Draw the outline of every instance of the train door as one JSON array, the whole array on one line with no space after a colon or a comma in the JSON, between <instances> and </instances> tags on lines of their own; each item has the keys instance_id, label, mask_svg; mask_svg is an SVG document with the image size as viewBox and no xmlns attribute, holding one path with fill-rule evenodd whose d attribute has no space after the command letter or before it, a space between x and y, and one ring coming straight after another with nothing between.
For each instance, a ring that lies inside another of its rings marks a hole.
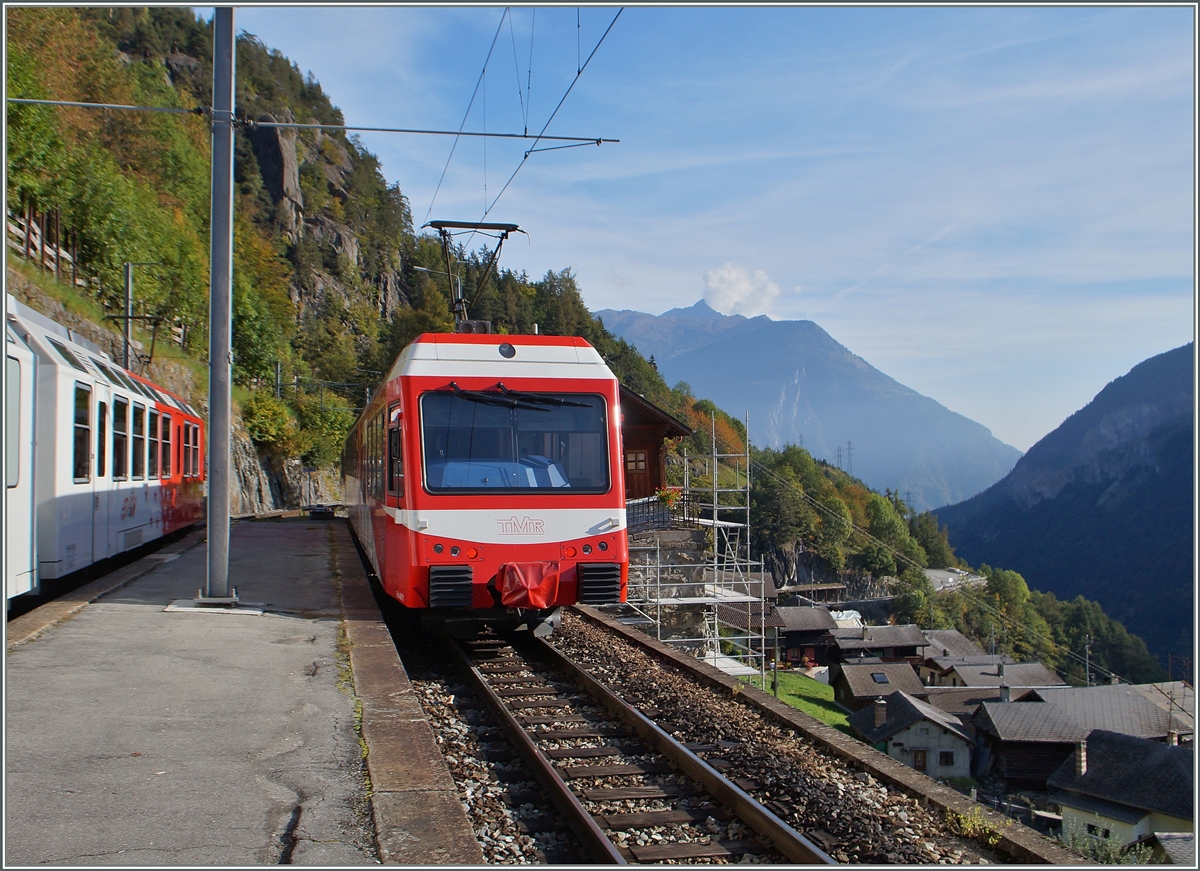
<instances>
[{"instance_id":1,"label":"train door","mask_svg":"<svg viewBox=\"0 0 1200 871\"><path fill-rule=\"evenodd\" d=\"M110 525L111 507L111 465L109 455L109 444L111 440L111 391L101 389L98 383L93 444L94 483L93 492L93 555L96 560L104 559L112 555Z\"/></svg>"},{"instance_id":2,"label":"train door","mask_svg":"<svg viewBox=\"0 0 1200 871\"><path fill-rule=\"evenodd\" d=\"M95 427L95 385L76 379L70 388L69 423L70 481L64 496L60 497L58 511L62 541L65 545L63 570L67 573L85 567L94 561L92 544L93 528L95 471L93 449L93 438Z\"/></svg>"},{"instance_id":3,"label":"train door","mask_svg":"<svg viewBox=\"0 0 1200 871\"><path fill-rule=\"evenodd\" d=\"M5 384L5 461L6 495L5 528L6 600L15 596L38 591L34 490L34 440L35 356L21 341L10 338L6 359Z\"/></svg>"}]
</instances>

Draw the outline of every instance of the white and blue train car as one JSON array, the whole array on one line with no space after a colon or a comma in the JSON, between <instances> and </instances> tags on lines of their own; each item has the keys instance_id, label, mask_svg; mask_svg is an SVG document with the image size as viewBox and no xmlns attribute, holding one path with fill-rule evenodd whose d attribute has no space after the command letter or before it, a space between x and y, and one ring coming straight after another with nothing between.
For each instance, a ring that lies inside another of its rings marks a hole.
<instances>
[{"instance_id":1,"label":"white and blue train car","mask_svg":"<svg viewBox=\"0 0 1200 871\"><path fill-rule=\"evenodd\" d=\"M96 345L7 295L6 306L6 585L9 596L40 592L41 582L62 577L194 523L204 516L203 422L196 410L181 398L113 362Z\"/></svg>"}]
</instances>

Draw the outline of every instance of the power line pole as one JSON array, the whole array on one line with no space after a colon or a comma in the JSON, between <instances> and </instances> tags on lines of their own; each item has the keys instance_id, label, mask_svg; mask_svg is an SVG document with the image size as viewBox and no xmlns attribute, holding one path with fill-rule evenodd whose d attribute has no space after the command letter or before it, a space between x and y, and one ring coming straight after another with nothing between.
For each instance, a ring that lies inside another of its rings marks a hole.
<instances>
[{"instance_id":1,"label":"power line pole","mask_svg":"<svg viewBox=\"0 0 1200 871\"><path fill-rule=\"evenodd\" d=\"M198 601L224 605L236 604L237 594L229 586L231 389L232 345L231 298L233 238L233 129L235 58L234 8L217 6L214 18L210 262L209 432L208 543L207 583L205 593Z\"/></svg>"},{"instance_id":2,"label":"power line pole","mask_svg":"<svg viewBox=\"0 0 1200 871\"><path fill-rule=\"evenodd\" d=\"M853 476L852 453L852 443L849 439L846 446L847 456L847 474Z\"/></svg>"},{"instance_id":3,"label":"power line pole","mask_svg":"<svg viewBox=\"0 0 1200 871\"><path fill-rule=\"evenodd\" d=\"M1090 635L1085 635L1085 685L1090 687L1091 683L1090 670Z\"/></svg>"},{"instance_id":4,"label":"power line pole","mask_svg":"<svg viewBox=\"0 0 1200 871\"><path fill-rule=\"evenodd\" d=\"M843 469L842 458L842 447L839 443L836 450L836 464L839 469Z\"/></svg>"}]
</instances>

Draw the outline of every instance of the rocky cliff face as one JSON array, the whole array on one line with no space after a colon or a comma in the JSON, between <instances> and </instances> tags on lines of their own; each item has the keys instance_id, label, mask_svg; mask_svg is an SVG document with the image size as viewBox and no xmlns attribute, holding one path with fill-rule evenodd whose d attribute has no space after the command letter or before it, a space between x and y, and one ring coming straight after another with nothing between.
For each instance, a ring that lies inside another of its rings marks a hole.
<instances>
[{"instance_id":1,"label":"rocky cliff face","mask_svg":"<svg viewBox=\"0 0 1200 871\"><path fill-rule=\"evenodd\" d=\"M306 505L341 501L340 487L336 479L321 470L306 471L297 459L281 465L256 448L245 431L235 406L231 450L232 468L231 491L231 512L235 517L301 507ZM97 345L113 359L120 361L123 344L122 336L68 309L18 272L7 269L7 291L24 303ZM203 413L207 413L207 384L199 384L192 370L180 363L160 357L139 373L183 398ZM139 342L135 347L144 351Z\"/></svg>"}]
</instances>

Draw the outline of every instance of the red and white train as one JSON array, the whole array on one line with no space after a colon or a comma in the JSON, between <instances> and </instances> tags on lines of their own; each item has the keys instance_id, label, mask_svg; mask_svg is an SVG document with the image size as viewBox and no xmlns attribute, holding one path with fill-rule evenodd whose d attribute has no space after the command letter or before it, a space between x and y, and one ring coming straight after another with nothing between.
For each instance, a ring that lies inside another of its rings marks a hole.
<instances>
[{"instance_id":1,"label":"red and white train","mask_svg":"<svg viewBox=\"0 0 1200 871\"><path fill-rule=\"evenodd\" d=\"M618 383L596 350L582 338L457 334L422 334L401 353L348 436L343 456L344 497L354 529L386 593L407 607L441 619L468 615L548 632L555 626L561 605L618 603L625 600L628 562Z\"/></svg>"},{"instance_id":2,"label":"red and white train","mask_svg":"<svg viewBox=\"0 0 1200 871\"><path fill-rule=\"evenodd\" d=\"M94 344L6 294L5 469L6 488L5 547L7 600L22 594L42 592L41 585L200 521L204 512L204 423L198 412L179 397L116 364Z\"/></svg>"}]
</instances>

